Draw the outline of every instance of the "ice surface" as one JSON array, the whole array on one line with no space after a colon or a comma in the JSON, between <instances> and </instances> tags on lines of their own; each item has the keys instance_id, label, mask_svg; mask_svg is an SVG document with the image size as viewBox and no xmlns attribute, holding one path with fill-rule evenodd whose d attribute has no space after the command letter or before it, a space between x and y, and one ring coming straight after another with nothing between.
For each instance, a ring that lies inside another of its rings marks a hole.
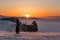
<instances>
[{"instance_id":1,"label":"ice surface","mask_svg":"<svg viewBox=\"0 0 60 40\"><path fill-rule=\"evenodd\" d=\"M37 22L38 27L38 31L41 32L60 32L60 22L51 22L47 21L35 20ZM14 22L8 21L4 21L0 20L0 30L4 30L8 31L11 30L9 31L14 31L16 26L16 23ZM19 20L23 23L27 22L27 24L31 24L33 22L31 21L35 21L33 20Z\"/></svg>"},{"instance_id":2,"label":"ice surface","mask_svg":"<svg viewBox=\"0 0 60 40\"><path fill-rule=\"evenodd\" d=\"M20 32L19 34L15 34L15 32L10 32L4 31L0 31L0 40L60 40L60 33L47 32Z\"/></svg>"},{"instance_id":3,"label":"ice surface","mask_svg":"<svg viewBox=\"0 0 60 40\"><path fill-rule=\"evenodd\" d=\"M36 21L38 26L38 31L40 32L21 32L17 35L16 36L15 29L16 23L15 22L7 21L0 20L0 40L60 40L60 22L52 22L46 21L36 20L35 21ZM31 20L33 21L30 20L19 20L24 23L26 21L28 21L27 25L28 24L32 24L30 23L35 20Z\"/></svg>"}]
</instances>

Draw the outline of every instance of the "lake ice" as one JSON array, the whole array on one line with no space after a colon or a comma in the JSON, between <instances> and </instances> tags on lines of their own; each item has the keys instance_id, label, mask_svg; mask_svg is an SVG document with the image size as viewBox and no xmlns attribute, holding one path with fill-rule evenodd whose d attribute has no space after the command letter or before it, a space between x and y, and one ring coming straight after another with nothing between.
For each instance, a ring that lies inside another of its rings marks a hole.
<instances>
[{"instance_id":1,"label":"lake ice","mask_svg":"<svg viewBox=\"0 0 60 40\"><path fill-rule=\"evenodd\" d=\"M56 22L46 21L38 20L34 20L37 22L38 27L38 31L41 32L60 32L60 22ZM5 31L6 30L7 31L11 30L9 31L14 31L15 30L15 26L16 26L15 22L8 21L4 20L6 21L0 20L0 30L4 30ZM33 22L31 21L35 21L33 20L19 20L23 23L27 21L27 24L31 24Z\"/></svg>"},{"instance_id":2,"label":"lake ice","mask_svg":"<svg viewBox=\"0 0 60 40\"><path fill-rule=\"evenodd\" d=\"M38 31L40 32L20 32L17 36L15 33L15 26L16 26L14 22L8 21L4 20L6 21L0 20L0 40L60 40L60 22L52 22L39 20L35 20L36 21L38 26ZM25 21L29 22L26 24L31 24L32 21L35 21L33 20L20 20L23 24Z\"/></svg>"}]
</instances>

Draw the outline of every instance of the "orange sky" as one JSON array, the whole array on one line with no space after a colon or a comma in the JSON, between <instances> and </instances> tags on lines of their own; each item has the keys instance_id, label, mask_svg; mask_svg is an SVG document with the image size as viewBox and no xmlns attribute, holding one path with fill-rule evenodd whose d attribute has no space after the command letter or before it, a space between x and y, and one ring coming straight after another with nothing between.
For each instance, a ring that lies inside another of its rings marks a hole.
<instances>
[{"instance_id":1,"label":"orange sky","mask_svg":"<svg viewBox=\"0 0 60 40\"><path fill-rule=\"evenodd\" d=\"M0 0L0 15L11 16L15 16L22 17L26 15L27 14L28 14L32 17L40 17L53 16L60 16L60 1L55 0L57 1L53 0Z\"/></svg>"}]
</instances>

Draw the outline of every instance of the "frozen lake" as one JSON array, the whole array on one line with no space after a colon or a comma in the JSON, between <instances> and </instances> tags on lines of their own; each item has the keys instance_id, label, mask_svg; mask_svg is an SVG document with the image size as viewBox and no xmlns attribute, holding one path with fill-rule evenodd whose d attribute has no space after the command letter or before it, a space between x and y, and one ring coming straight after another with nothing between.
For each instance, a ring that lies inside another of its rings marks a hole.
<instances>
[{"instance_id":1,"label":"frozen lake","mask_svg":"<svg viewBox=\"0 0 60 40\"><path fill-rule=\"evenodd\" d=\"M37 22L38 27L38 31L41 32L60 32L60 22L55 22L47 21L39 20L35 20ZM15 23L10 21L8 21L4 20L6 21L0 20L0 30L2 30L6 31L4 30L9 31L14 31L15 29ZM35 21L33 20L25 20L21 19L20 21L23 23L27 22L27 24L31 24L33 22L31 21Z\"/></svg>"},{"instance_id":2,"label":"frozen lake","mask_svg":"<svg viewBox=\"0 0 60 40\"><path fill-rule=\"evenodd\" d=\"M6 21L0 20L0 40L60 40L60 22L55 22L45 21L39 20L35 20L37 23L38 27L38 31L40 32L21 32L17 35L16 36L15 30L15 26L16 26L14 22L8 21L4 20ZM23 23L27 21L28 23L26 24L31 24L33 22L31 21L35 21L33 20L19 20Z\"/></svg>"},{"instance_id":3,"label":"frozen lake","mask_svg":"<svg viewBox=\"0 0 60 40\"><path fill-rule=\"evenodd\" d=\"M47 32L21 32L17 35L14 33L16 32L12 32L0 31L0 40L60 40L60 33Z\"/></svg>"}]
</instances>

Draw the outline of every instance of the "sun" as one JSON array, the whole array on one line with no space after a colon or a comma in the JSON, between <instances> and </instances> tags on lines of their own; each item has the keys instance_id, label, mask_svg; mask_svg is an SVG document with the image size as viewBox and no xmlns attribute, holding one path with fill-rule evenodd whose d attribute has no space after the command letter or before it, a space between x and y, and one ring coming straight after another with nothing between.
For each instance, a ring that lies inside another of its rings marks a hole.
<instances>
[{"instance_id":1,"label":"sun","mask_svg":"<svg viewBox=\"0 0 60 40\"><path fill-rule=\"evenodd\" d=\"M29 14L25 14L25 17L28 18L31 16Z\"/></svg>"}]
</instances>

